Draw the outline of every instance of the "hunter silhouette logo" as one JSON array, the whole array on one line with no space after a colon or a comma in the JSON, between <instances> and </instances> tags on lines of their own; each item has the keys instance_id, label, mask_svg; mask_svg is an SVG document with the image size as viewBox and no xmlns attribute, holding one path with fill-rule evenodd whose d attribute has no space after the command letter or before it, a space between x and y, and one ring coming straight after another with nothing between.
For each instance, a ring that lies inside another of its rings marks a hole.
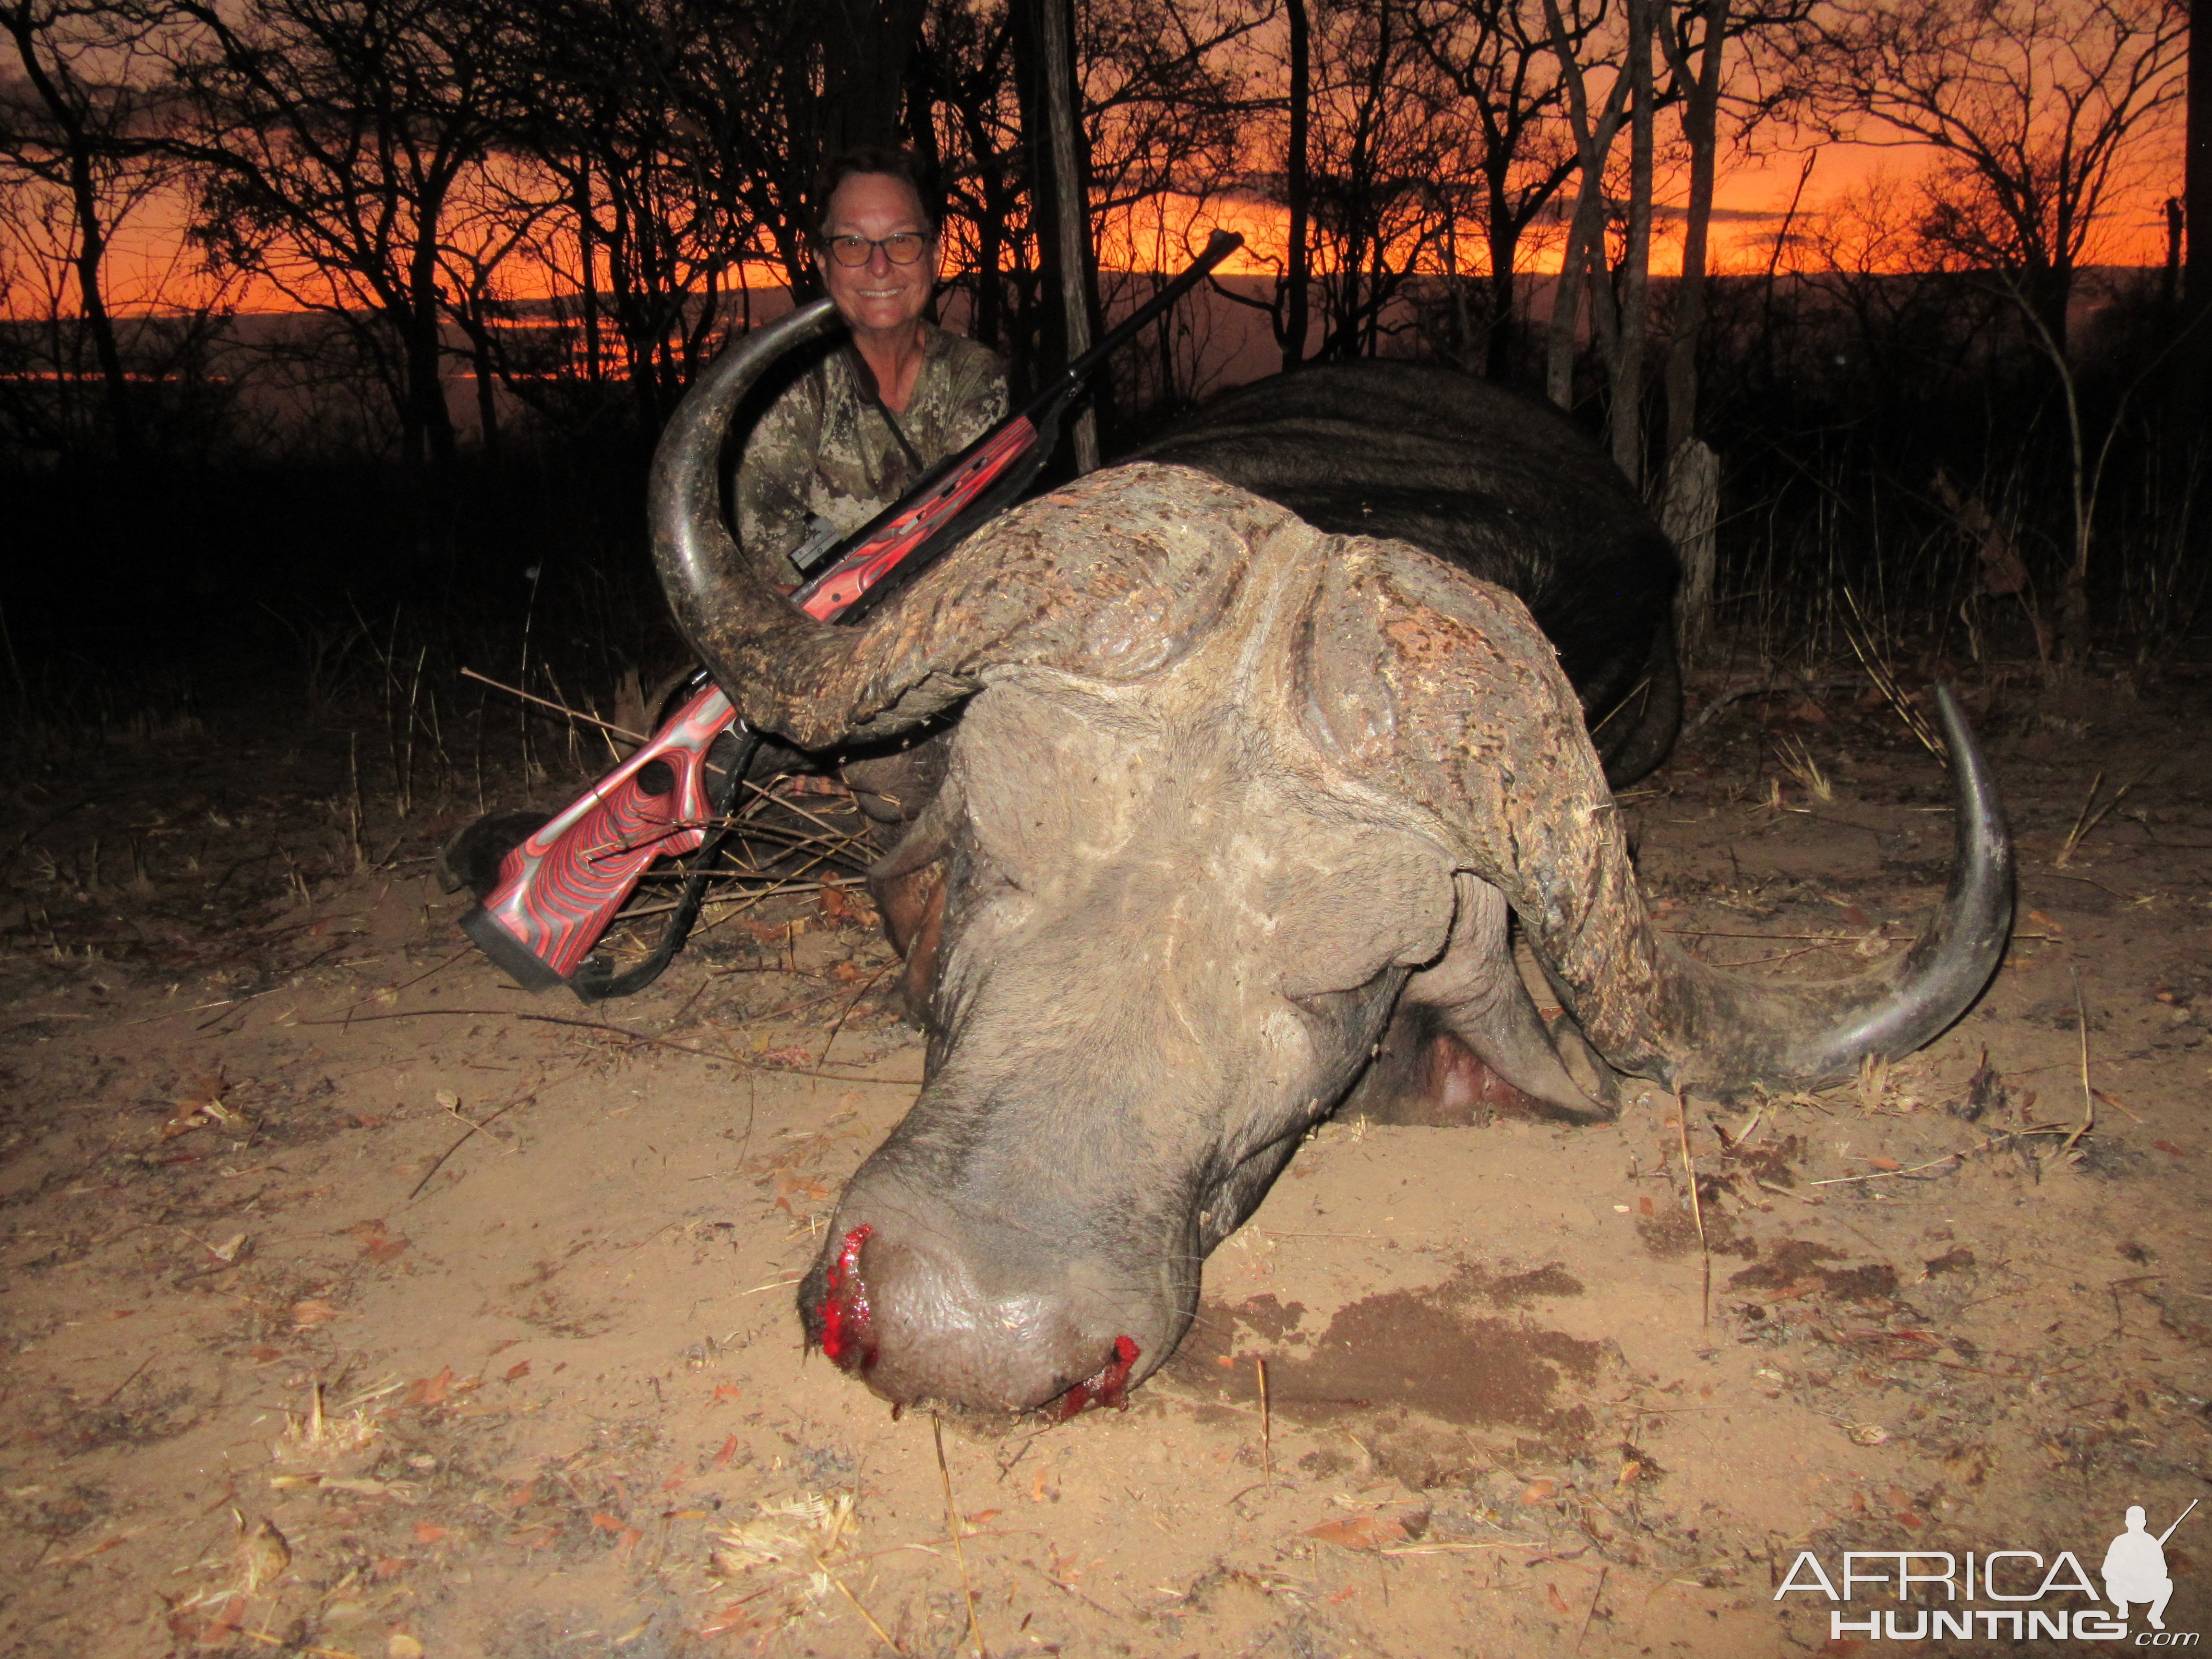
<instances>
[{"instance_id":1,"label":"hunter silhouette logo","mask_svg":"<svg viewBox=\"0 0 2212 1659\"><path fill-rule=\"evenodd\" d=\"M2199 1501L2194 1499L2164 1532L2154 1538L2148 1533L2146 1511L2141 1505L2130 1506L2124 1516L2127 1530L2112 1540L2100 1569L2108 1599L2114 1604L2120 1620L2126 1620L2131 1602L2148 1605L2148 1623L2153 1630L2164 1631L2163 1613L2174 1588L2166 1571L2162 1546Z\"/></svg>"},{"instance_id":2,"label":"hunter silhouette logo","mask_svg":"<svg viewBox=\"0 0 2212 1659\"><path fill-rule=\"evenodd\" d=\"M1833 1577L1814 1552L1801 1550L1773 1594L1778 1602L1795 1593L1813 1595L1829 1602L1829 1639L1860 1638L1916 1643L1979 1638L1983 1642L2128 1641L2130 1608L2144 1607L2147 1626L2132 1636L2131 1646L2196 1647L2198 1633L2167 1632L2163 1616L2175 1589L2163 1547L2201 1500L2192 1500L2161 1534L2148 1532L2147 1510L2138 1504L2125 1510L2125 1530L2112 1539L2101 1562L2102 1594L2075 1553L2063 1549L2047 1561L2039 1551L2012 1548L1958 1553L1930 1549L1845 1552Z\"/></svg>"}]
</instances>

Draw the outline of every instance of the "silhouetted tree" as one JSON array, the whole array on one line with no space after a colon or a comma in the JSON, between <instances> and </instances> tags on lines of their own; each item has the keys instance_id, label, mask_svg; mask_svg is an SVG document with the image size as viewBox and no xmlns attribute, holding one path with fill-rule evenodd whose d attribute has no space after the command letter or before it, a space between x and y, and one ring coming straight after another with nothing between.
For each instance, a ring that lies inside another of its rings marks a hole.
<instances>
[{"instance_id":1,"label":"silhouetted tree","mask_svg":"<svg viewBox=\"0 0 2212 1659\"><path fill-rule=\"evenodd\" d=\"M2189 13L2183 0L1840 0L1808 19L1798 35L1798 63L1807 110L1838 138L1933 146L1941 161L1925 185L1925 237L1980 264L2010 275L2035 316L2063 350L2075 273L2090 259L2109 203L2140 178L2148 133L2183 96Z\"/></svg>"},{"instance_id":2,"label":"silhouetted tree","mask_svg":"<svg viewBox=\"0 0 2212 1659\"><path fill-rule=\"evenodd\" d=\"M158 150L149 142L148 99L135 71L142 61L143 21L112 7L72 0L3 0L0 22L22 79L0 99L0 188L26 194L13 204L18 228L47 231L70 268L80 324L103 387L106 435L118 453L131 459L139 447L129 373L108 302L105 268L111 240L125 215L164 184ZM70 354L57 353L54 368L68 374Z\"/></svg>"},{"instance_id":3,"label":"silhouetted tree","mask_svg":"<svg viewBox=\"0 0 2212 1659\"><path fill-rule=\"evenodd\" d=\"M1432 0L1415 11L1415 25L1423 50L1455 94L1455 124L1466 136L1468 169L1479 182L1480 204L1474 216L1488 254L1488 282L1482 319L1461 343L1468 363L1492 378L1507 378L1517 315L1516 268L1522 237L1556 200L1560 188L1574 173L1580 159L1565 114L1566 91L1555 46L1539 0ZM1562 21L1571 50L1579 52L1602 10L1586 12L1578 5ZM1467 283L1455 279L1456 299L1463 295Z\"/></svg>"},{"instance_id":4,"label":"silhouetted tree","mask_svg":"<svg viewBox=\"0 0 2212 1659\"><path fill-rule=\"evenodd\" d=\"M493 77L504 21L491 11L434 0L255 0L236 6L204 0L170 0L169 17L179 31L174 73L198 117L193 127L169 142L196 173L195 233L216 260L253 274L296 306L333 319L387 388L400 423L403 455L410 465L450 465L457 438L442 380L441 229L460 177L483 156L493 135Z\"/></svg>"}]
</instances>

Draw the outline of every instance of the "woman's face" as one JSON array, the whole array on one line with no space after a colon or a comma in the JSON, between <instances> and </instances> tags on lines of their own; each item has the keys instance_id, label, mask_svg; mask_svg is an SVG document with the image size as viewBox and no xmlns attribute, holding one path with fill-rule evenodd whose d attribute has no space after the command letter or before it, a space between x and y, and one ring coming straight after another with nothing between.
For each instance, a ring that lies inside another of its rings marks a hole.
<instances>
[{"instance_id":1,"label":"woman's face","mask_svg":"<svg viewBox=\"0 0 2212 1659\"><path fill-rule=\"evenodd\" d=\"M886 174L854 173L842 179L833 194L823 222L823 244L817 258L829 295L855 333L890 333L908 327L923 313L937 276L938 247L916 197L902 179ZM833 245L837 237L858 237L874 244L901 234L924 237L920 256L909 264L896 264L882 246L870 246L865 264L848 266L837 260Z\"/></svg>"}]
</instances>

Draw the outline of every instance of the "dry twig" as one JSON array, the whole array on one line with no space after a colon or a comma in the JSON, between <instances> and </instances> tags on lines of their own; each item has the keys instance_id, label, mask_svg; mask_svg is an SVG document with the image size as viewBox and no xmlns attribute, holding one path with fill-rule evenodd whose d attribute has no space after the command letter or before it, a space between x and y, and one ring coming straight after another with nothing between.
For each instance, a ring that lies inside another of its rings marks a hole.
<instances>
[{"instance_id":1,"label":"dry twig","mask_svg":"<svg viewBox=\"0 0 2212 1659\"><path fill-rule=\"evenodd\" d=\"M1259 1395L1261 1413L1263 1480L1268 1489L1272 1491L1272 1416L1266 1358L1262 1356L1255 1356Z\"/></svg>"},{"instance_id":2,"label":"dry twig","mask_svg":"<svg viewBox=\"0 0 2212 1659\"><path fill-rule=\"evenodd\" d=\"M1710 1330L1710 1303L1711 1273L1711 1255L1698 1188L1696 1174L1691 1155L1687 1135L1688 1096L1678 1096L1677 1125L1691 1210L1698 1242L1702 1263L1701 1329Z\"/></svg>"},{"instance_id":3,"label":"dry twig","mask_svg":"<svg viewBox=\"0 0 2212 1659\"><path fill-rule=\"evenodd\" d=\"M2079 1039L2079 1079L2082 1093L2084 1111L2081 1121L2067 1137L2059 1148L2062 1156L2071 1151L2077 1142L2094 1127L2095 1111L2095 1092L2089 1082L2088 1051L2086 1007L2078 970L2070 970L2076 1004Z\"/></svg>"},{"instance_id":4,"label":"dry twig","mask_svg":"<svg viewBox=\"0 0 2212 1659\"><path fill-rule=\"evenodd\" d=\"M1950 762L1948 751L1918 710L1915 708L1892 672L1873 647L1870 633L1851 589L1847 586L1841 590L1849 614L1844 630L1848 643L1875 686L1915 738L1948 769Z\"/></svg>"},{"instance_id":5,"label":"dry twig","mask_svg":"<svg viewBox=\"0 0 2212 1659\"><path fill-rule=\"evenodd\" d=\"M942 1480L948 1527L960 1573L964 1600L976 1659L989 1659L977 1616L970 1578L965 1563L960 1521L955 1505L949 1469L943 1446L941 1418L934 1412L931 1413L936 1455Z\"/></svg>"},{"instance_id":6,"label":"dry twig","mask_svg":"<svg viewBox=\"0 0 2212 1659\"><path fill-rule=\"evenodd\" d=\"M2064 867L2093 830L2117 807L2126 794L2148 775L2145 772L2118 788L2110 799L2099 805L2096 799L2105 774L2100 770L2094 775L2083 805L2051 862L2054 867Z\"/></svg>"},{"instance_id":7,"label":"dry twig","mask_svg":"<svg viewBox=\"0 0 2212 1659\"><path fill-rule=\"evenodd\" d=\"M466 666L459 670L463 678L475 680L527 702L542 706L568 719L592 725L626 741L641 745L649 742L648 738L597 717L491 678Z\"/></svg>"}]
</instances>

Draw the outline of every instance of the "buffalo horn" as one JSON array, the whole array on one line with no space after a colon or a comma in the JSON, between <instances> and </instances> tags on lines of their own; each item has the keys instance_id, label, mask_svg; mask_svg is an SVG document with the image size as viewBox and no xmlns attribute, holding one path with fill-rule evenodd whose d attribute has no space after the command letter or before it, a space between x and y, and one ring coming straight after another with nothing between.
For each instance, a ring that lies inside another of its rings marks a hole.
<instances>
[{"instance_id":1,"label":"buffalo horn","mask_svg":"<svg viewBox=\"0 0 2212 1659\"><path fill-rule=\"evenodd\" d=\"M1554 655L1522 607L1494 589L1449 587L1390 557L1363 572L1356 556L1332 583L1318 626L1347 646L1364 635L1361 673L1373 686L1344 700L1329 726L1366 753L1370 776L1401 801L1437 815L1462 866L1503 890L1567 1007L1596 1048L1620 1069L1706 1095L1826 1084L1850 1077L1868 1057L1897 1058L1928 1042L1970 1007L1992 975L2008 941L2014 901L2014 856L1994 781L1954 696L1938 686L1936 701L1948 749L1956 817L1954 852L1947 895L1919 940L1889 963L1843 981L1795 981L1725 970L1692 958L1654 928L1638 886L1617 812Z\"/></svg>"},{"instance_id":2,"label":"buffalo horn","mask_svg":"<svg viewBox=\"0 0 2212 1659\"><path fill-rule=\"evenodd\" d=\"M825 299L801 307L726 348L694 382L670 419L656 450L649 481L648 514L656 566L679 626L699 657L749 722L810 748L830 747L858 725L853 672L863 631L834 628L806 616L774 588L739 550L720 510L724 440L732 413L778 359L839 325L833 303Z\"/></svg>"}]
</instances>

